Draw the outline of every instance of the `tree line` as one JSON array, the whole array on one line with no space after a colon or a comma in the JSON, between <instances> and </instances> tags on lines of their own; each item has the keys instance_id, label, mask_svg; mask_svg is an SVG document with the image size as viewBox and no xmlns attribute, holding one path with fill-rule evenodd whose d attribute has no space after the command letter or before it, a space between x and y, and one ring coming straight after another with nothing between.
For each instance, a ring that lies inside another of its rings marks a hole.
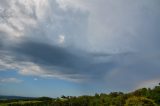
<instances>
[{"instance_id":1,"label":"tree line","mask_svg":"<svg viewBox=\"0 0 160 106\"><path fill-rule=\"evenodd\" d=\"M160 106L160 83L159 85L154 87L153 89L149 88L142 88L129 93L117 92L112 92L108 94L104 93L98 94L93 95L95 96L89 96L87 95L81 96L75 97L77 96L64 96L64 95L58 98L54 98L44 97L20 100L6 100L0 101L0 103L5 103L9 106ZM22 101L24 102L19 102Z\"/></svg>"}]
</instances>

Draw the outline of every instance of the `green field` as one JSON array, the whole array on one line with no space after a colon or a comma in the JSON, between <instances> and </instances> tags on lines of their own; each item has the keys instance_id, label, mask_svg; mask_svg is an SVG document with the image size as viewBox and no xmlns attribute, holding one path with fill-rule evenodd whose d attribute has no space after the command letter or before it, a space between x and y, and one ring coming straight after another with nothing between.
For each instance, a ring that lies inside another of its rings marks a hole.
<instances>
[{"instance_id":1,"label":"green field","mask_svg":"<svg viewBox=\"0 0 160 106\"><path fill-rule=\"evenodd\" d=\"M17 102L5 103L0 103L0 106L5 106L12 105L21 104L19 105L30 104L41 103L43 101L21 101L21 100Z\"/></svg>"}]
</instances>

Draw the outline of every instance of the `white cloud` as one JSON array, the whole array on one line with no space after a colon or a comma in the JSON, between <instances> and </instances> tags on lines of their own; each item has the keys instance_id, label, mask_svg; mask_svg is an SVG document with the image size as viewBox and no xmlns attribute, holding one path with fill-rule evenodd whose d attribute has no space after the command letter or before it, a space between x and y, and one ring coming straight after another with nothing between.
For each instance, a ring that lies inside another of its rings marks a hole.
<instances>
[{"instance_id":1,"label":"white cloud","mask_svg":"<svg viewBox=\"0 0 160 106\"><path fill-rule=\"evenodd\" d=\"M58 43L59 42L61 44L63 44L65 40L65 36L63 35L59 35Z\"/></svg>"},{"instance_id":2,"label":"white cloud","mask_svg":"<svg viewBox=\"0 0 160 106\"><path fill-rule=\"evenodd\" d=\"M59 5L59 7L65 10L67 10L69 8L77 8L83 9L87 8L83 5L85 5L84 0L56 0L56 1ZM82 8L82 7L83 7L84 8Z\"/></svg>"},{"instance_id":3,"label":"white cloud","mask_svg":"<svg viewBox=\"0 0 160 106\"><path fill-rule=\"evenodd\" d=\"M16 79L18 78L0 78L0 83L21 83L23 81L18 79Z\"/></svg>"}]
</instances>

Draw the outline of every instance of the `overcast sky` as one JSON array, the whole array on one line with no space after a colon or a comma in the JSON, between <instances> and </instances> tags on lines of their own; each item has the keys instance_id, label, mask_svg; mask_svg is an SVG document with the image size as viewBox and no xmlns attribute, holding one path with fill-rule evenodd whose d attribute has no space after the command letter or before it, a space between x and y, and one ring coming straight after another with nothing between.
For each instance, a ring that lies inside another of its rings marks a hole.
<instances>
[{"instance_id":1,"label":"overcast sky","mask_svg":"<svg viewBox=\"0 0 160 106\"><path fill-rule=\"evenodd\" d=\"M152 87L160 82L160 4L160 0L0 0L0 95L7 95L30 96L48 96L55 97L63 95L79 95L99 93L103 92L106 93L113 91L121 91L128 92L143 87Z\"/></svg>"}]
</instances>

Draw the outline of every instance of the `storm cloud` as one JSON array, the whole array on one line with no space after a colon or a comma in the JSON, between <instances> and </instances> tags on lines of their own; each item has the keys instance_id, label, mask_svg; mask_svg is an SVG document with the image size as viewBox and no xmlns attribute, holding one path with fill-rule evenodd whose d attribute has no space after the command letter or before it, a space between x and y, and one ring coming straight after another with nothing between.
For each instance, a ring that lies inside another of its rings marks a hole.
<instances>
[{"instance_id":1,"label":"storm cloud","mask_svg":"<svg viewBox=\"0 0 160 106\"><path fill-rule=\"evenodd\" d=\"M159 44L160 36L160 4L159 0L137 0L133 1L121 0L117 2L109 0L101 0L97 2L96 0L74 0L76 1L68 0L39 0L41 1L33 0L1 0L0 3L0 70L17 70L17 73L21 75L34 76L45 78L54 78L84 83L89 82L93 86L100 82L104 85L104 84L113 90L131 90L145 85L141 84L144 82L160 81L159 77L160 73L160 49Z\"/></svg>"}]
</instances>

